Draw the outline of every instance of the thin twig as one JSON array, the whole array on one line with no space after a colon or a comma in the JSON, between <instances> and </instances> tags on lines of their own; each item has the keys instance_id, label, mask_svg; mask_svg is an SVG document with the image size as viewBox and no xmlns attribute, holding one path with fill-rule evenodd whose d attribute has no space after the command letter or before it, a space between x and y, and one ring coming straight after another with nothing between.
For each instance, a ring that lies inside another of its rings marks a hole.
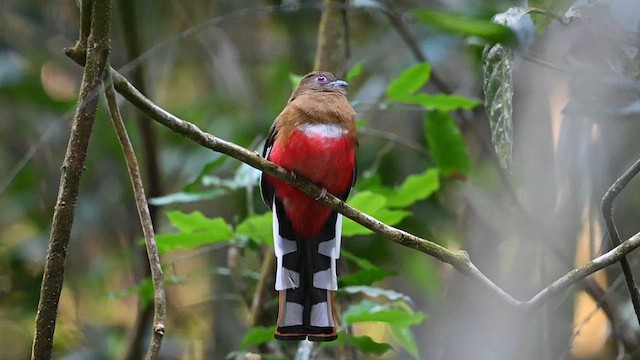
<instances>
[{"instance_id":1,"label":"thin twig","mask_svg":"<svg viewBox=\"0 0 640 360\"><path fill-rule=\"evenodd\" d=\"M618 179L614 183L605 194L602 199L601 205L603 217L605 222L610 239L614 247L621 244L620 236L613 218L613 202L617 196L640 171L640 160L638 160ZM640 324L640 298L637 285L634 279L629 263L625 257L621 257L620 261L634 309L638 321Z\"/></svg>"},{"instance_id":2,"label":"thin twig","mask_svg":"<svg viewBox=\"0 0 640 360\"><path fill-rule=\"evenodd\" d=\"M64 161L62 167L60 186L54 212L37 313L32 353L32 359L43 360L51 359L53 347L53 343L59 300L63 285L65 266L81 176L84 168L88 146L94 123L98 100L96 91L101 85L109 54L109 44L111 9L109 0L101 0L94 3L90 31L85 44L78 42L79 46L87 49L85 66L79 98ZM85 20L91 11L84 8L83 25L85 27ZM84 1L83 5L91 2Z\"/></svg>"},{"instance_id":3,"label":"thin twig","mask_svg":"<svg viewBox=\"0 0 640 360\"><path fill-rule=\"evenodd\" d=\"M154 233L153 226L136 156L120 114L112 82L110 80L105 89L105 94L110 115L119 141L123 151L133 189L136 206L144 236L151 273L154 292L154 310L153 335L145 359L150 360L155 360L158 356L165 330L166 316L166 298L161 264Z\"/></svg>"}]
</instances>

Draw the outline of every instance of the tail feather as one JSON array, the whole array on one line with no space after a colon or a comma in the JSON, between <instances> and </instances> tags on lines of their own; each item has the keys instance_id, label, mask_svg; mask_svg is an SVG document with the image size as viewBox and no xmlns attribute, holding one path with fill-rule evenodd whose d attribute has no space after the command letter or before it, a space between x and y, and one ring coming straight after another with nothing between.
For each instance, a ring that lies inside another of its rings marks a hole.
<instances>
[{"instance_id":1,"label":"tail feather","mask_svg":"<svg viewBox=\"0 0 640 360\"><path fill-rule=\"evenodd\" d=\"M274 241L277 260L276 288L279 292L279 311L275 338L282 340L302 340L307 338L311 341L331 341L337 338L336 322L334 318L334 309L333 298L334 292L337 288L336 258L339 253L339 241L335 240L340 236L340 232L336 228L336 223L339 215L333 213L322 233L314 239L306 239L296 238L290 230L290 225L279 209L282 205L274 201Z\"/></svg>"}]
</instances>

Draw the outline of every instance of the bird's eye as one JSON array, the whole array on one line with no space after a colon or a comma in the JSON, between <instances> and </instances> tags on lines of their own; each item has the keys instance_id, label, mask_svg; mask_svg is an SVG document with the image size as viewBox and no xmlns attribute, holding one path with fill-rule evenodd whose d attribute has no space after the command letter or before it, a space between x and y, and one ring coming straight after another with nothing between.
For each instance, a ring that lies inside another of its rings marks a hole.
<instances>
[{"instance_id":1,"label":"bird's eye","mask_svg":"<svg viewBox=\"0 0 640 360\"><path fill-rule=\"evenodd\" d=\"M316 76L315 82L318 83L326 83L328 81L326 77L324 76L318 76L317 78Z\"/></svg>"}]
</instances>

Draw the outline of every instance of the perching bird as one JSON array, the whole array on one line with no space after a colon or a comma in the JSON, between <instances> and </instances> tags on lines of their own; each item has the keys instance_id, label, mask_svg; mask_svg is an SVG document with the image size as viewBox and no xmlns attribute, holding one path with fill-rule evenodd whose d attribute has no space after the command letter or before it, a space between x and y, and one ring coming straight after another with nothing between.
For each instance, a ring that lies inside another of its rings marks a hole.
<instances>
[{"instance_id":1,"label":"perching bird","mask_svg":"<svg viewBox=\"0 0 640 360\"><path fill-rule=\"evenodd\" d=\"M332 341L338 338L334 314L333 294L337 287L336 262L340 252L342 216L301 191L264 173L261 179L261 190L263 199L273 212L274 246L277 260L276 283L275 287L279 292L279 310L275 338L282 340ZM329 193L344 200L348 197L356 176L355 152L357 145L355 114L346 97L347 83L326 72L313 72L304 76L270 129L263 153L264 157L325 189Z\"/></svg>"}]
</instances>

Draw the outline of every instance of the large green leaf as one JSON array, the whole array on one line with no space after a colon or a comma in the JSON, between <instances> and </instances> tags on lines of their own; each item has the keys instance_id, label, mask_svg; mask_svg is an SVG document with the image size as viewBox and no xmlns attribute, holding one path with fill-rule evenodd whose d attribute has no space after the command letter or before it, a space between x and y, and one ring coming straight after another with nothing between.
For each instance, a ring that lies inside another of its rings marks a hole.
<instances>
[{"instance_id":1,"label":"large green leaf","mask_svg":"<svg viewBox=\"0 0 640 360\"><path fill-rule=\"evenodd\" d=\"M236 231L238 234L246 236L255 241L265 244L273 244L272 220L272 212L267 212L260 215L252 215L243 220L237 227Z\"/></svg>"},{"instance_id":2,"label":"large green leaf","mask_svg":"<svg viewBox=\"0 0 640 360\"><path fill-rule=\"evenodd\" d=\"M186 249L191 249L201 245L223 241L227 241L233 239L233 232L230 226L221 218L212 219L205 217L202 213L198 211L188 214L183 213L179 211L171 211L167 214L172 225L181 232L175 233L166 233L157 235L156 239L160 253L179 248Z\"/></svg>"},{"instance_id":3,"label":"large green leaf","mask_svg":"<svg viewBox=\"0 0 640 360\"><path fill-rule=\"evenodd\" d=\"M364 191L358 193L349 199L348 203L355 208L371 216L388 225L395 225L411 214L410 212L402 210L393 210L386 207L387 200L385 196L368 191ZM345 218L343 224L342 234L346 237L357 235L369 234L373 232L350 219Z\"/></svg>"},{"instance_id":4,"label":"large green leaf","mask_svg":"<svg viewBox=\"0 0 640 360\"><path fill-rule=\"evenodd\" d=\"M386 93L387 97L392 100L401 100L412 95L426 84L430 78L431 70L431 65L428 63L419 63L405 70L393 80L387 88Z\"/></svg>"},{"instance_id":5,"label":"large green leaf","mask_svg":"<svg viewBox=\"0 0 640 360\"><path fill-rule=\"evenodd\" d=\"M268 342L274 340L274 336L275 326L269 327L255 327L251 329L246 333L241 342L241 347L245 348L249 346L263 344Z\"/></svg>"},{"instance_id":6,"label":"large green leaf","mask_svg":"<svg viewBox=\"0 0 640 360\"><path fill-rule=\"evenodd\" d=\"M391 301L401 300L410 303L413 301L408 296L398 292L392 290L369 286L345 286L347 287L342 287L337 291L352 294L363 294L372 298L384 297Z\"/></svg>"},{"instance_id":7,"label":"large green leaf","mask_svg":"<svg viewBox=\"0 0 640 360\"><path fill-rule=\"evenodd\" d=\"M467 36L471 35L480 37L491 43L497 43L510 44L515 43L516 37L512 30L506 26L494 23L488 20L470 18L456 14L423 9L413 11L415 17L424 24L428 25L441 31L458 35L463 35Z\"/></svg>"},{"instance_id":8,"label":"large green leaf","mask_svg":"<svg viewBox=\"0 0 640 360\"><path fill-rule=\"evenodd\" d=\"M363 322L375 321L387 323L392 326L405 327L418 324L423 321L425 316L422 312L413 312L411 309L392 306L392 304L382 304L369 300L364 300L359 303L350 306L343 314L343 321L347 324Z\"/></svg>"},{"instance_id":9,"label":"large green leaf","mask_svg":"<svg viewBox=\"0 0 640 360\"><path fill-rule=\"evenodd\" d=\"M229 157L219 154L215 155L214 154L215 160L209 162L204 165L199 174L192 179L182 190L186 192L191 192L195 190L199 186L201 181L203 177L209 174L222 165Z\"/></svg>"},{"instance_id":10,"label":"large green leaf","mask_svg":"<svg viewBox=\"0 0 640 360\"><path fill-rule=\"evenodd\" d=\"M444 175L462 178L466 178L470 167L469 159L466 144L460 130L452 118L448 113L441 111L431 111L426 114L424 124L427 141L432 154L436 162Z\"/></svg>"},{"instance_id":11,"label":"large green leaf","mask_svg":"<svg viewBox=\"0 0 640 360\"><path fill-rule=\"evenodd\" d=\"M398 207L402 208L411 205L417 201L425 199L434 193L440 188L439 175L440 171L436 168L428 169L423 173L419 174L411 175L407 177L400 187L392 191L387 198L387 206L392 207Z\"/></svg>"}]
</instances>

